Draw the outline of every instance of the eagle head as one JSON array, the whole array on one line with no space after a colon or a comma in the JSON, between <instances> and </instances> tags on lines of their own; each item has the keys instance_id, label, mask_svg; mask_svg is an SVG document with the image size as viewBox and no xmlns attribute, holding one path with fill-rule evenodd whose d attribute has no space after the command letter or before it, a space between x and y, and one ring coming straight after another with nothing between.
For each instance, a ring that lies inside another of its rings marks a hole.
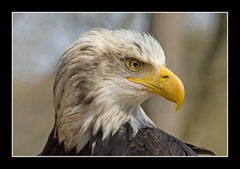
<instances>
[{"instance_id":1,"label":"eagle head","mask_svg":"<svg viewBox=\"0 0 240 169\"><path fill-rule=\"evenodd\" d=\"M126 30L118 30L112 31L100 28L96 28L91 31L84 34L65 51L59 61L57 68L57 72L53 92L54 98L54 106L56 114L56 124L55 131L59 138L59 143L63 142L65 146L65 150L68 151L75 147L78 153L96 133L101 130L103 134L102 140L106 139L115 134L122 125L128 122L132 127L134 136L141 127L155 127L155 124L149 119L140 106L142 102L154 94L158 94L171 101L177 103L177 111L183 103L185 93L183 85L180 79L165 66L165 55L159 43L149 34Z\"/></svg>"}]
</instances>

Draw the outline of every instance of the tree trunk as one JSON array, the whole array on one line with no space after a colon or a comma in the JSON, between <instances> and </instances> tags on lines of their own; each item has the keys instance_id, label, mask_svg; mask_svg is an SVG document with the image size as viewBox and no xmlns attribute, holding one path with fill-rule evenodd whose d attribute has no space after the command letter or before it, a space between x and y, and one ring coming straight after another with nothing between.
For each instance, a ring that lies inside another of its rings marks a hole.
<instances>
[{"instance_id":1,"label":"tree trunk","mask_svg":"<svg viewBox=\"0 0 240 169\"><path fill-rule=\"evenodd\" d=\"M172 14L151 14L151 22L150 31L152 34L158 41L161 45L164 51L166 58L166 66L171 70L181 79L183 74L183 68L181 65L181 60L183 60L182 50L183 46L182 39L182 33L183 29L181 28L184 17L184 14L176 14L170 13ZM174 135L177 136L180 131L178 131L181 119L183 119L183 114L181 113L183 109L184 105L177 113L173 113L176 108L176 104L169 101L157 95L158 96L154 96L145 102L142 105L146 112L149 117L154 121L157 126Z\"/></svg>"}]
</instances>

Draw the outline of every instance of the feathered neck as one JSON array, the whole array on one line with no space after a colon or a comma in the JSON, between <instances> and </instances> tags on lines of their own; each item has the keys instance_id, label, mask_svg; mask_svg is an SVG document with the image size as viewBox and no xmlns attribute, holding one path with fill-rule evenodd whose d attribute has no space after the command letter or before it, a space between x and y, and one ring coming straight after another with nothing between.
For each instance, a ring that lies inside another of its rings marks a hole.
<instances>
[{"instance_id":1,"label":"feathered neck","mask_svg":"<svg viewBox=\"0 0 240 169\"><path fill-rule=\"evenodd\" d=\"M71 109L67 109L60 118L57 119L56 128L57 133L58 131L59 143L64 142L66 152L70 151L72 148L76 147L77 153L81 151L90 139L101 130L103 134L102 140L108 139L112 136L118 131L120 127L128 122L131 126L133 130L133 134L132 137L134 137L138 131L140 129L144 127L155 127L155 124L148 117L140 106L140 105L135 106L129 105L124 105L124 106L117 104L103 104L100 106L94 106L94 104L87 109L83 111L81 104L76 106Z\"/></svg>"}]
</instances>

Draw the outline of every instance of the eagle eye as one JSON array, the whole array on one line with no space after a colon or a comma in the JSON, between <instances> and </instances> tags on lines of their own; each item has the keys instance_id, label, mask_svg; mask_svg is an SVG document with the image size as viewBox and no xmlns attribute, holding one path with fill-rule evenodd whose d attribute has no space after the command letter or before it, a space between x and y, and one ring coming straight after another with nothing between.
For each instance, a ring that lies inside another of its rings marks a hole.
<instances>
[{"instance_id":1,"label":"eagle eye","mask_svg":"<svg viewBox=\"0 0 240 169\"><path fill-rule=\"evenodd\" d=\"M143 62L140 61L134 58L127 58L126 63L129 69L133 71L137 71L141 69L143 66Z\"/></svg>"}]
</instances>

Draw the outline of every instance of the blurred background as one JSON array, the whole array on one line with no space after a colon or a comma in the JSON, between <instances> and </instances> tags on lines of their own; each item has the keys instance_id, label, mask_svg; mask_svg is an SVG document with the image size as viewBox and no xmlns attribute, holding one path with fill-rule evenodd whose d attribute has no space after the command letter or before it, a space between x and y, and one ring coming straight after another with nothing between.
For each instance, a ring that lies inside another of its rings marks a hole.
<instances>
[{"instance_id":1,"label":"blurred background","mask_svg":"<svg viewBox=\"0 0 240 169\"><path fill-rule=\"evenodd\" d=\"M186 93L185 101L182 107L178 112L174 112L177 105L158 96L154 96L143 103L142 106L146 113L155 123L159 127L170 134L186 142L212 150L219 156L226 156L227 154L227 84L227 13L12 13L13 57L13 113L13 156L34 156L41 152L45 144L49 134L53 127L54 121L54 113L52 92L54 80L56 64L62 53L82 34L92 28L97 27L101 27L114 30L118 28L129 29L137 31L150 32L160 43L166 55L166 64L182 81L185 87Z\"/></svg>"}]
</instances>

